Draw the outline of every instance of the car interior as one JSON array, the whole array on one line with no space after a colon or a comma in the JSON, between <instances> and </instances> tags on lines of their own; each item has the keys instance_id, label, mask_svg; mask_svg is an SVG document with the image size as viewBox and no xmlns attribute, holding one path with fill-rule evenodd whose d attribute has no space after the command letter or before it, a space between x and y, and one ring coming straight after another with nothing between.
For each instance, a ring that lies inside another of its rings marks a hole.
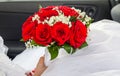
<instances>
[{"instance_id":1,"label":"car interior","mask_svg":"<svg viewBox=\"0 0 120 76\"><path fill-rule=\"evenodd\" d=\"M8 56L12 59L17 55L23 51L24 51L25 47L25 46L24 42L21 42L20 39L22 38L21 35L21 29L22 25L27 18L31 15L35 13L34 12L38 11L40 4L43 8L44 7L52 5L64 5L77 8L77 9L81 9L81 10L86 12L88 15L94 19L94 22L104 19L108 19L112 20L111 16L111 12L110 14L112 8L119 3L120 3L120 0L43 0L35 1L37 0L29 1L18 1L12 0L14 1L1 1L0 4L0 35L3 37L5 45L9 48L8 52Z\"/></svg>"}]
</instances>

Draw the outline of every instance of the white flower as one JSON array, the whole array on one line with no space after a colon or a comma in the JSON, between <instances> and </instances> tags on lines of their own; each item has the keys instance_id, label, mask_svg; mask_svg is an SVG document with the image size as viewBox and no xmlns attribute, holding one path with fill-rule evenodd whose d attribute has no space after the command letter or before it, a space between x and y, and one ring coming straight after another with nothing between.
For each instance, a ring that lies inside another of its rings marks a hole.
<instances>
[{"instance_id":1,"label":"white flower","mask_svg":"<svg viewBox=\"0 0 120 76\"><path fill-rule=\"evenodd\" d=\"M55 16L51 16L53 17L50 17L49 21L48 19L46 20L43 21L49 25L49 26L53 26L53 25L55 21Z\"/></svg>"},{"instance_id":2,"label":"white flower","mask_svg":"<svg viewBox=\"0 0 120 76\"><path fill-rule=\"evenodd\" d=\"M85 21L82 22L85 26L86 22Z\"/></svg>"},{"instance_id":3,"label":"white flower","mask_svg":"<svg viewBox=\"0 0 120 76\"><path fill-rule=\"evenodd\" d=\"M33 23L36 19L38 21L38 25L40 23L40 19L39 15L35 14L37 15L33 15L35 16L33 17L32 18Z\"/></svg>"},{"instance_id":4,"label":"white flower","mask_svg":"<svg viewBox=\"0 0 120 76\"><path fill-rule=\"evenodd\" d=\"M69 24L69 28L73 27L72 26L71 22L67 23Z\"/></svg>"},{"instance_id":5,"label":"white flower","mask_svg":"<svg viewBox=\"0 0 120 76\"><path fill-rule=\"evenodd\" d=\"M87 16L89 15L86 15L85 20L87 22L89 22L91 19L92 18Z\"/></svg>"},{"instance_id":6,"label":"white flower","mask_svg":"<svg viewBox=\"0 0 120 76\"><path fill-rule=\"evenodd\" d=\"M75 9L75 7L72 7L72 9L74 9L79 15L81 12L81 10L79 9Z\"/></svg>"},{"instance_id":7,"label":"white flower","mask_svg":"<svg viewBox=\"0 0 120 76\"><path fill-rule=\"evenodd\" d=\"M56 22L61 22L66 24L69 25L70 28L72 25L70 21L69 21L71 17L69 16L65 16L62 11L58 10L58 7L56 7L51 10L56 10L58 12L58 16L51 16L51 17L44 20L43 23L47 23L49 26L53 26Z\"/></svg>"},{"instance_id":8,"label":"white flower","mask_svg":"<svg viewBox=\"0 0 120 76\"><path fill-rule=\"evenodd\" d=\"M33 16L35 17L32 17L32 21L39 20L40 17L36 14L36 15Z\"/></svg>"},{"instance_id":9,"label":"white flower","mask_svg":"<svg viewBox=\"0 0 120 76\"><path fill-rule=\"evenodd\" d=\"M62 13L59 13L62 15L54 16L50 17L49 19L45 19L44 22L45 24L46 22L49 26L53 26L56 22L60 22L61 20L61 22L66 24L70 24L69 28L70 27L72 26L69 20L70 20L70 16L66 17L68 16L66 16Z\"/></svg>"},{"instance_id":10,"label":"white flower","mask_svg":"<svg viewBox=\"0 0 120 76\"><path fill-rule=\"evenodd\" d=\"M85 12L82 12L78 15L83 18L86 14Z\"/></svg>"},{"instance_id":11,"label":"white flower","mask_svg":"<svg viewBox=\"0 0 120 76\"><path fill-rule=\"evenodd\" d=\"M69 18L71 18L63 15L65 14L60 15L57 19L59 20L57 21L62 21L62 23L68 24L69 22Z\"/></svg>"},{"instance_id":12,"label":"white flower","mask_svg":"<svg viewBox=\"0 0 120 76\"><path fill-rule=\"evenodd\" d=\"M51 10L58 10L58 7L55 7Z\"/></svg>"}]
</instances>

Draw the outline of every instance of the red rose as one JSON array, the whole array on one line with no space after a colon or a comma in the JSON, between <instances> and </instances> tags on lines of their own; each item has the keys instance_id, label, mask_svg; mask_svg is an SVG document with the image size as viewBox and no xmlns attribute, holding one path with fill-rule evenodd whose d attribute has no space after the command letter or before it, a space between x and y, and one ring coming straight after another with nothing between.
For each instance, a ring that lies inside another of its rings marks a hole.
<instances>
[{"instance_id":1,"label":"red rose","mask_svg":"<svg viewBox=\"0 0 120 76\"><path fill-rule=\"evenodd\" d=\"M51 35L50 30L51 32L51 27L47 24L39 24L37 28L36 29L34 37L34 41L38 44L43 45L45 46L50 44L52 41Z\"/></svg>"},{"instance_id":2,"label":"red rose","mask_svg":"<svg viewBox=\"0 0 120 76\"><path fill-rule=\"evenodd\" d=\"M32 38L36 27L37 25L37 23L32 21L32 16L30 16L24 23L22 27L22 37L24 41L26 41Z\"/></svg>"},{"instance_id":3,"label":"red rose","mask_svg":"<svg viewBox=\"0 0 120 76\"><path fill-rule=\"evenodd\" d=\"M45 8L43 8L47 10L50 9L51 10L57 6L49 6Z\"/></svg>"},{"instance_id":4,"label":"red rose","mask_svg":"<svg viewBox=\"0 0 120 76\"><path fill-rule=\"evenodd\" d=\"M43 21L44 21L44 18L45 20L48 16L48 18L52 16L57 16L58 14L59 13L55 10L52 10L54 6L49 7L51 6L45 8L41 8L38 12L39 17L40 15L40 20Z\"/></svg>"},{"instance_id":5,"label":"red rose","mask_svg":"<svg viewBox=\"0 0 120 76\"><path fill-rule=\"evenodd\" d=\"M51 33L53 39L57 42L58 42L58 45L63 45L69 38L70 33L70 29L69 29L68 25L61 22L58 22L54 24L52 28L52 33L51 31L52 35Z\"/></svg>"},{"instance_id":6,"label":"red rose","mask_svg":"<svg viewBox=\"0 0 120 76\"><path fill-rule=\"evenodd\" d=\"M78 48L85 42L87 35L87 28L86 27L81 21L77 20L76 22L72 24L71 31L70 41L70 45L74 47L74 48Z\"/></svg>"},{"instance_id":7,"label":"red rose","mask_svg":"<svg viewBox=\"0 0 120 76\"><path fill-rule=\"evenodd\" d=\"M60 6L59 9L60 10L64 13L65 16L73 16L77 17L79 15L75 10L70 8L71 7L65 6Z\"/></svg>"}]
</instances>

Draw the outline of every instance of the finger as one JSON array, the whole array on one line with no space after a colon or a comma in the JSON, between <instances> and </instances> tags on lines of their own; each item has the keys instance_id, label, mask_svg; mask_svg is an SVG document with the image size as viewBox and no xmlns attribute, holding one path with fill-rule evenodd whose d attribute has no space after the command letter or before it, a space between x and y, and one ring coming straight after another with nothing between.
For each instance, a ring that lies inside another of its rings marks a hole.
<instances>
[{"instance_id":1,"label":"finger","mask_svg":"<svg viewBox=\"0 0 120 76\"><path fill-rule=\"evenodd\" d=\"M45 56L41 56L43 57L40 57L40 64L44 66L45 66L44 60L45 62Z\"/></svg>"}]
</instances>

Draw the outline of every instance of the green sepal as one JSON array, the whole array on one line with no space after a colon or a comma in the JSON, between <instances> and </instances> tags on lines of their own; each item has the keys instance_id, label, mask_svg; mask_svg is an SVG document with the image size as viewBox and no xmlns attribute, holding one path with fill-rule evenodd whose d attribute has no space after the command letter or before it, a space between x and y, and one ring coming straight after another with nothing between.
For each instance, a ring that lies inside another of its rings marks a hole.
<instances>
[{"instance_id":1,"label":"green sepal","mask_svg":"<svg viewBox=\"0 0 120 76\"><path fill-rule=\"evenodd\" d=\"M43 8L42 7L42 5L39 5L39 9Z\"/></svg>"},{"instance_id":2,"label":"green sepal","mask_svg":"<svg viewBox=\"0 0 120 76\"><path fill-rule=\"evenodd\" d=\"M85 42L78 48L81 49L85 47L88 46L87 42Z\"/></svg>"},{"instance_id":3,"label":"green sepal","mask_svg":"<svg viewBox=\"0 0 120 76\"><path fill-rule=\"evenodd\" d=\"M38 46L38 44L33 40L31 40L31 45Z\"/></svg>"},{"instance_id":4,"label":"green sepal","mask_svg":"<svg viewBox=\"0 0 120 76\"><path fill-rule=\"evenodd\" d=\"M72 53L71 54L75 53L76 51L75 50L77 49L73 48L72 49Z\"/></svg>"},{"instance_id":5,"label":"green sepal","mask_svg":"<svg viewBox=\"0 0 120 76\"><path fill-rule=\"evenodd\" d=\"M90 25L90 23L87 23L86 25L87 29Z\"/></svg>"},{"instance_id":6,"label":"green sepal","mask_svg":"<svg viewBox=\"0 0 120 76\"><path fill-rule=\"evenodd\" d=\"M72 51L73 47L66 43L63 45L63 47L66 51L66 52L70 54Z\"/></svg>"},{"instance_id":7,"label":"green sepal","mask_svg":"<svg viewBox=\"0 0 120 76\"><path fill-rule=\"evenodd\" d=\"M86 23L86 24L87 29L94 20L95 19L92 19L90 20L90 21Z\"/></svg>"},{"instance_id":8,"label":"green sepal","mask_svg":"<svg viewBox=\"0 0 120 76\"><path fill-rule=\"evenodd\" d=\"M49 54L50 52L51 60L55 59L58 55L60 47L54 44L49 47L48 48Z\"/></svg>"},{"instance_id":9,"label":"green sepal","mask_svg":"<svg viewBox=\"0 0 120 76\"><path fill-rule=\"evenodd\" d=\"M82 22L86 19L84 17L80 19Z\"/></svg>"},{"instance_id":10,"label":"green sepal","mask_svg":"<svg viewBox=\"0 0 120 76\"><path fill-rule=\"evenodd\" d=\"M71 16L70 19L71 22L75 22L76 21L76 17L75 16Z\"/></svg>"}]
</instances>

